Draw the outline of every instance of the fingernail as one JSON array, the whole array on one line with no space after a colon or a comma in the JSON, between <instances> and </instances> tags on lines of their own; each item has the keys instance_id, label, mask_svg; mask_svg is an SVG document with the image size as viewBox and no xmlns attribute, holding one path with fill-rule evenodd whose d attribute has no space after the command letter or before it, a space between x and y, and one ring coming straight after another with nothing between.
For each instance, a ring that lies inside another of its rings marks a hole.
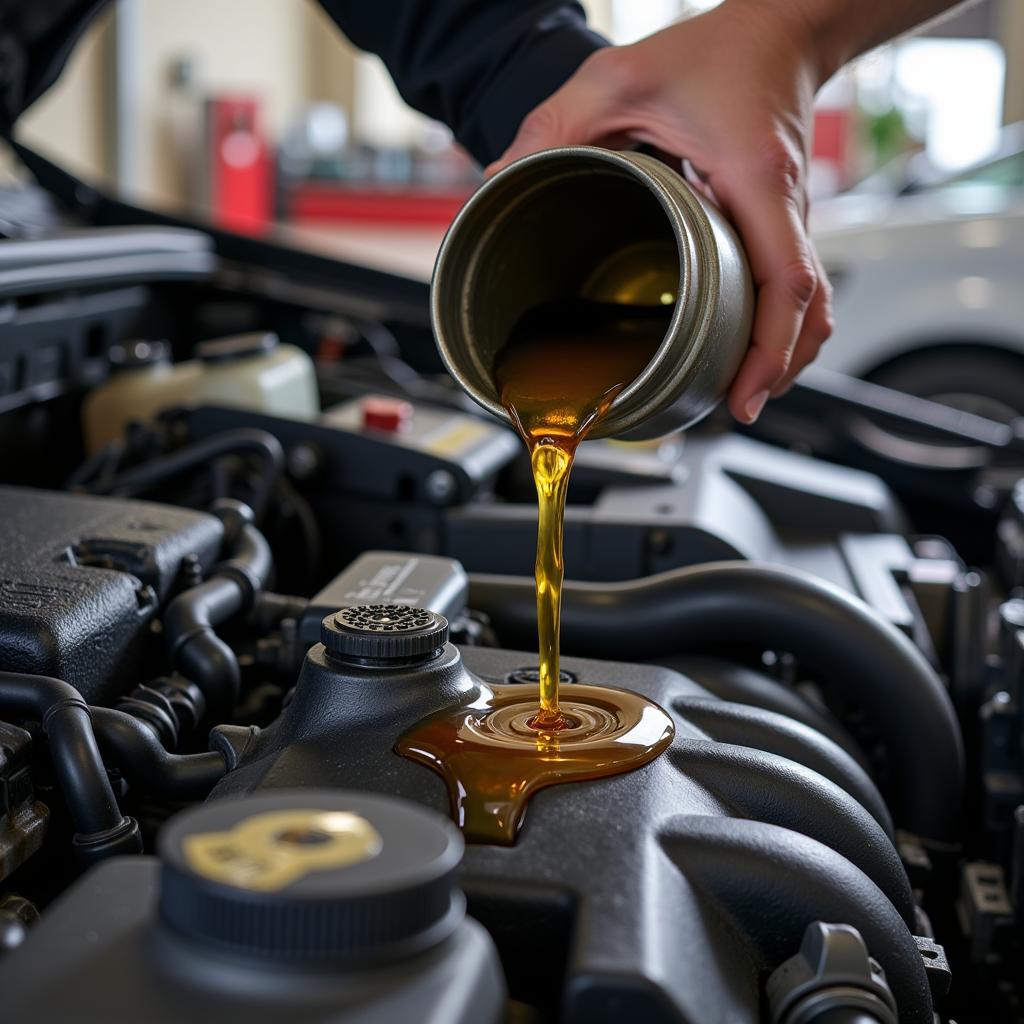
<instances>
[{"instance_id":1,"label":"fingernail","mask_svg":"<svg viewBox=\"0 0 1024 1024\"><path fill-rule=\"evenodd\" d=\"M753 396L746 404L744 408L747 423L752 424L757 420L767 401L770 395L770 389L764 389Z\"/></svg>"}]
</instances>

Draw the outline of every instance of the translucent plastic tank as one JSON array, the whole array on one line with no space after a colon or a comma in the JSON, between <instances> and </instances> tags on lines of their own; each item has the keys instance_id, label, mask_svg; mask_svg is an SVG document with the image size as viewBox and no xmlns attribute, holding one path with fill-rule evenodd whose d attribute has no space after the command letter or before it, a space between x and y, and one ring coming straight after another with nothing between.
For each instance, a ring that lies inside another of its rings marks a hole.
<instances>
[{"instance_id":1,"label":"translucent plastic tank","mask_svg":"<svg viewBox=\"0 0 1024 1024\"><path fill-rule=\"evenodd\" d=\"M181 406L220 405L241 408L288 418L310 420L320 413L314 366L309 356L297 347L280 343L274 334L246 334L198 344L196 359L174 364L169 361L166 346L144 342L132 346L122 367L88 395L83 405L83 425L86 448L90 454L122 436L129 422L149 422L164 410Z\"/></svg>"}]
</instances>

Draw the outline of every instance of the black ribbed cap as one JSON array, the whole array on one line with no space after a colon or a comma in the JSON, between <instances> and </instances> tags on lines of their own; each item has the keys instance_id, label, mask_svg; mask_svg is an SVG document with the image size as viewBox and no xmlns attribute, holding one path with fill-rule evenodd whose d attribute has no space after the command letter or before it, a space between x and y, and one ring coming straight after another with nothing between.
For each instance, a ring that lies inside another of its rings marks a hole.
<instances>
[{"instance_id":1,"label":"black ribbed cap","mask_svg":"<svg viewBox=\"0 0 1024 1024\"><path fill-rule=\"evenodd\" d=\"M446 617L427 609L397 604L370 604L346 608L324 618L321 627L321 639L331 659L357 665L406 665L430 660L439 654L449 639L449 627Z\"/></svg>"},{"instance_id":2,"label":"black ribbed cap","mask_svg":"<svg viewBox=\"0 0 1024 1024\"><path fill-rule=\"evenodd\" d=\"M210 803L176 816L160 833L157 848L163 863L158 914L165 925L186 939L233 953L277 960L363 965L390 962L426 949L448 938L464 917L464 898L454 883L463 848L461 833L443 816L401 799L335 790L291 790Z\"/></svg>"}]
</instances>

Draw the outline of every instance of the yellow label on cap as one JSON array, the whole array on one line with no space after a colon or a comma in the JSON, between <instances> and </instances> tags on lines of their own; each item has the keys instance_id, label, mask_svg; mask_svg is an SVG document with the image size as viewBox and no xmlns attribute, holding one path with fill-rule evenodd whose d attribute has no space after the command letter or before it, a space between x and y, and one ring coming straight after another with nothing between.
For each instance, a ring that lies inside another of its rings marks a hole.
<instances>
[{"instance_id":1,"label":"yellow label on cap","mask_svg":"<svg viewBox=\"0 0 1024 1024\"><path fill-rule=\"evenodd\" d=\"M277 891L314 872L343 867L369 860L380 852L383 840L371 823L353 812L296 809L269 812L244 819L229 830L191 835L183 840L183 852L190 868L205 878L247 890L267 892Z\"/></svg>"}]
</instances>

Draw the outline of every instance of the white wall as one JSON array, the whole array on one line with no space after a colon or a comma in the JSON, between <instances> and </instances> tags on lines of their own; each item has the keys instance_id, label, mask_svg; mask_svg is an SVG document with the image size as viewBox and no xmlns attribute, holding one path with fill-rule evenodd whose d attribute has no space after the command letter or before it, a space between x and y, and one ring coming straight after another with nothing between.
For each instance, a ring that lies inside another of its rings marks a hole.
<instances>
[{"instance_id":1,"label":"white wall","mask_svg":"<svg viewBox=\"0 0 1024 1024\"><path fill-rule=\"evenodd\" d=\"M404 112L391 83L370 57L358 59L320 8L309 0L119 0L133 14L123 22L133 27L133 38L123 40L137 84L130 94L131 123L120 137L132 139L137 159L129 162L143 193L177 201L185 196L191 167L185 153L192 148L190 137L199 129L199 95L224 90L250 91L264 97L268 128L274 133L310 99L332 99L355 111L355 127L361 136L380 143L399 144L417 136L420 121ZM59 83L23 119L18 129L26 142L54 155L87 180L112 181L115 170L114 38L112 5L82 40ZM1007 52L1006 120L1024 119L1024 1L999 0L1001 36ZM623 10L631 8L637 0L583 0L593 26L613 35ZM189 92L172 88L171 77L175 63L189 57L197 77Z\"/></svg>"},{"instance_id":2,"label":"white wall","mask_svg":"<svg viewBox=\"0 0 1024 1024\"><path fill-rule=\"evenodd\" d=\"M120 107L115 103L114 4L80 43L61 81L26 115L20 127L26 139L89 180L112 182L118 165L129 174L126 191L174 204L188 196L195 169L193 157L201 127L201 97L229 90L257 94L264 99L267 128L275 135L304 104L315 99L332 99L353 111L353 128L360 139L382 145L404 145L419 138L424 120L405 107L376 57L358 56L318 5L307 0L120 0L117 45L122 48L118 67L128 67L133 84ZM593 26L607 34L614 28L613 0L583 0ZM195 77L187 88L174 87L174 69L183 59L188 61ZM133 152L116 160L116 140L127 140ZM118 131L118 113L127 120Z\"/></svg>"},{"instance_id":3,"label":"white wall","mask_svg":"<svg viewBox=\"0 0 1024 1024\"><path fill-rule=\"evenodd\" d=\"M109 113L113 90L112 62L113 58L112 8L97 20L77 47L57 86L44 95L18 123L18 136L20 140L44 153L59 156L66 166L86 179L105 182L111 179L113 170L113 127Z\"/></svg>"},{"instance_id":4,"label":"white wall","mask_svg":"<svg viewBox=\"0 0 1024 1024\"><path fill-rule=\"evenodd\" d=\"M268 130L275 136L309 99L336 91L342 101L352 96L344 68L352 63L349 49L319 7L304 0L119 0L122 8L117 45L126 47L132 81L127 109L131 117L120 136L129 140L135 151L131 162L137 193L175 203L185 198L194 169L191 154L201 129L202 96L236 91L261 97ZM109 181L114 178L116 121L114 4L78 45L62 78L18 124L23 140L54 156L88 180ZM189 60L195 76L188 89L174 88L174 69L181 60Z\"/></svg>"},{"instance_id":5,"label":"white wall","mask_svg":"<svg viewBox=\"0 0 1024 1024\"><path fill-rule=\"evenodd\" d=\"M260 97L266 128L275 137L308 98L311 78L308 65L308 6L300 0L126 0L138 5L136 37L127 43L135 48L136 85L133 133L139 147L138 176L144 192L172 201L185 193L191 172L189 156L201 129L201 98L212 94L243 93ZM184 60L188 61L195 78L187 89L173 88L174 67Z\"/></svg>"}]
</instances>

